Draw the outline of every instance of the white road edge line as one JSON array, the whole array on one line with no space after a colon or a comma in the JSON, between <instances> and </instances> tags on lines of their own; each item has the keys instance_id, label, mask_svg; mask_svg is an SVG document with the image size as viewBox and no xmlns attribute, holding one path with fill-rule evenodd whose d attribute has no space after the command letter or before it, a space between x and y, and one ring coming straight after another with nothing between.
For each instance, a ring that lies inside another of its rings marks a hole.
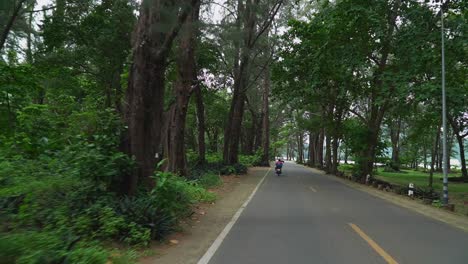
<instances>
[{"instance_id":1,"label":"white road edge line","mask_svg":"<svg viewBox=\"0 0 468 264\"><path fill-rule=\"evenodd\" d=\"M309 189L314 192L317 192L317 190L311 186L310 185Z\"/></svg>"},{"instance_id":2,"label":"white road edge line","mask_svg":"<svg viewBox=\"0 0 468 264\"><path fill-rule=\"evenodd\" d=\"M271 170L271 167L265 174L251 194L248 198L238 210L232 218L231 220L225 227L210 247L203 256L197 263L198 264L208 264L211 259L214 255L234 225L235 224L242 213L254 196L265 179L268 174Z\"/></svg>"}]
</instances>

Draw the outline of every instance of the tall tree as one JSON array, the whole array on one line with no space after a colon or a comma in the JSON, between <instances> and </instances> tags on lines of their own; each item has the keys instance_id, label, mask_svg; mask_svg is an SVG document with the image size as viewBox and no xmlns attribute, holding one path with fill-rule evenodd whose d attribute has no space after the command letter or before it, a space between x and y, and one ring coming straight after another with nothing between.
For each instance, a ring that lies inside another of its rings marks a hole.
<instances>
[{"instance_id":1,"label":"tall tree","mask_svg":"<svg viewBox=\"0 0 468 264\"><path fill-rule=\"evenodd\" d=\"M239 62L238 70L235 70L234 80L233 95L231 103L230 110L224 134L224 140L223 159L226 164L234 164L238 162L239 147L241 126L244 112L244 108L246 96L246 91L248 87L252 60L252 52L259 38L267 31L279 10L283 2L282 0L277 0L273 5L267 4L273 8L268 8L263 21L259 21L256 11L260 9L260 0L247 0L244 7L243 1L238 1L238 16L241 16L242 30L242 41L240 49Z\"/></svg>"},{"instance_id":2,"label":"tall tree","mask_svg":"<svg viewBox=\"0 0 468 264\"><path fill-rule=\"evenodd\" d=\"M135 194L138 182L141 181L151 185L149 176L153 174L156 165L163 155L161 146L163 121L166 70L168 62L168 57L174 41L186 19L192 11L193 7L198 4L199 0L184 1L144 0L141 5L140 14L136 28L133 46L133 62L130 70L128 87L126 97L126 120L128 127L128 132L123 141L124 149L130 156L134 156L137 163L137 168L127 179L126 184L128 194Z\"/></svg>"},{"instance_id":3,"label":"tall tree","mask_svg":"<svg viewBox=\"0 0 468 264\"><path fill-rule=\"evenodd\" d=\"M168 164L168 170L183 176L187 176L187 166L185 144L185 130L186 118L188 106L192 92L196 89L200 89L197 79L197 73L195 55L195 50L196 40L195 33L197 32L196 28L199 18L200 2L197 2L193 7L182 28L180 33L179 50L177 60L177 69L178 75L177 80L174 86L175 101L171 107L169 115L168 140L167 148ZM199 106L197 101L198 108Z\"/></svg>"}]
</instances>

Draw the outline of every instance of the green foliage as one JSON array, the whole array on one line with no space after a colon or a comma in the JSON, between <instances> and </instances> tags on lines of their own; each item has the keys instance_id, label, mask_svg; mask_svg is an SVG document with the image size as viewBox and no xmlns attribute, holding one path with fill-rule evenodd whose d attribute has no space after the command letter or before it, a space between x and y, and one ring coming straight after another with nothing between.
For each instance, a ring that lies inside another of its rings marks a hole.
<instances>
[{"instance_id":1,"label":"green foliage","mask_svg":"<svg viewBox=\"0 0 468 264\"><path fill-rule=\"evenodd\" d=\"M198 183L202 186L207 189L210 188L217 187L221 185L222 185L222 181L219 175L212 172L208 172L204 174L203 174L201 178L198 181Z\"/></svg>"},{"instance_id":2,"label":"green foliage","mask_svg":"<svg viewBox=\"0 0 468 264\"><path fill-rule=\"evenodd\" d=\"M88 244L77 242L80 238L71 238L62 234L52 231L26 231L28 232L15 233L1 236L0 243L0 263L5 263L43 264L75 263L98 264L103 264L107 262L110 256L110 252L102 247L92 243Z\"/></svg>"},{"instance_id":3,"label":"green foliage","mask_svg":"<svg viewBox=\"0 0 468 264\"><path fill-rule=\"evenodd\" d=\"M192 179L197 179L199 180L203 178L205 174L224 175L238 175L247 173L247 167L255 166L260 162L261 156L260 152L255 155L239 155L239 164L229 165L225 165L220 154L216 153L211 153L206 155L206 164L198 164L194 165L191 169L191 175Z\"/></svg>"},{"instance_id":4,"label":"green foliage","mask_svg":"<svg viewBox=\"0 0 468 264\"><path fill-rule=\"evenodd\" d=\"M441 201L439 200L433 200L432 203L432 205L438 208L441 208L443 205Z\"/></svg>"},{"instance_id":5,"label":"green foliage","mask_svg":"<svg viewBox=\"0 0 468 264\"><path fill-rule=\"evenodd\" d=\"M250 167L259 165L261 161L262 151L260 150L256 152L255 155L240 155L239 158L239 163L242 164L247 167Z\"/></svg>"}]
</instances>

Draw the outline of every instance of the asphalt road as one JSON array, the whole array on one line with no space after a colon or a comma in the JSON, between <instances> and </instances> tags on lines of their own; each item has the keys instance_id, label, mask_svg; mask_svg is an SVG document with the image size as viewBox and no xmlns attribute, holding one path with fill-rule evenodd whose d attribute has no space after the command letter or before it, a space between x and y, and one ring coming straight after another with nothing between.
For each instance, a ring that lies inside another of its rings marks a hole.
<instances>
[{"instance_id":1,"label":"asphalt road","mask_svg":"<svg viewBox=\"0 0 468 264\"><path fill-rule=\"evenodd\" d=\"M329 176L314 173L305 167L291 163L286 163L283 168L283 175L277 177L272 169L253 198L211 259L210 264L240 264L253 263L260 264L289 263L293 264L300 263L354 263L358 264L377 263L421 263L468 264L468 233L385 201L347 186Z\"/></svg>"}]
</instances>

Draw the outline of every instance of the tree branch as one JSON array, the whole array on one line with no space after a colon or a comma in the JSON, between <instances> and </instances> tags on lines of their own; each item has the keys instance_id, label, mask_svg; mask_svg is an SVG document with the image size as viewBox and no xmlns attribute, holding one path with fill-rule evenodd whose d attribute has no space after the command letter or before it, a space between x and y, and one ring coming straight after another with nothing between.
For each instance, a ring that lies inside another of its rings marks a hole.
<instances>
[{"instance_id":1,"label":"tree branch","mask_svg":"<svg viewBox=\"0 0 468 264\"><path fill-rule=\"evenodd\" d=\"M268 29L275 17L283 3L283 0L278 0L275 4L272 9L269 13L269 17L267 19L263 24L259 31L250 45L252 47L253 47L263 33Z\"/></svg>"},{"instance_id":2,"label":"tree branch","mask_svg":"<svg viewBox=\"0 0 468 264\"><path fill-rule=\"evenodd\" d=\"M0 37L0 52L4 47L4 45L7 39L9 33L16 19L19 14L22 7L22 6L26 0L20 0L18 4L14 9L13 13L8 22L1 36Z\"/></svg>"},{"instance_id":3,"label":"tree branch","mask_svg":"<svg viewBox=\"0 0 468 264\"><path fill-rule=\"evenodd\" d=\"M55 5L53 6L47 7L42 9L34 10L30 10L28 11L26 10L21 13L34 13L46 11L54 9L58 6Z\"/></svg>"},{"instance_id":4,"label":"tree branch","mask_svg":"<svg viewBox=\"0 0 468 264\"><path fill-rule=\"evenodd\" d=\"M257 81L260 77L264 73L267 66L272 60L273 54L273 50L270 54L270 55L266 62L263 64L261 69L257 76L255 77L253 81L248 84L244 90L245 91L247 91L253 84L257 82Z\"/></svg>"},{"instance_id":5,"label":"tree branch","mask_svg":"<svg viewBox=\"0 0 468 264\"><path fill-rule=\"evenodd\" d=\"M353 109L349 108L351 109L348 109L348 111L354 114L360 119L362 119L360 120L364 122L362 123L367 123L367 120L359 113Z\"/></svg>"},{"instance_id":6,"label":"tree branch","mask_svg":"<svg viewBox=\"0 0 468 264\"><path fill-rule=\"evenodd\" d=\"M200 0L192 0L189 5L185 8L179 16L177 22L171 30L166 34L165 39L162 45L162 46L156 54L156 57L159 58L166 55L169 51L171 47L174 40L185 22L187 18L194 6L196 6Z\"/></svg>"},{"instance_id":7,"label":"tree branch","mask_svg":"<svg viewBox=\"0 0 468 264\"><path fill-rule=\"evenodd\" d=\"M214 1L210 1L212 2L209 4L214 4L219 6L228 11L229 15L234 15L232 16L236 17L236 13L237 12L233 11L226 6L222 4L218 3Z\"/></svg>"}]
</instances>

